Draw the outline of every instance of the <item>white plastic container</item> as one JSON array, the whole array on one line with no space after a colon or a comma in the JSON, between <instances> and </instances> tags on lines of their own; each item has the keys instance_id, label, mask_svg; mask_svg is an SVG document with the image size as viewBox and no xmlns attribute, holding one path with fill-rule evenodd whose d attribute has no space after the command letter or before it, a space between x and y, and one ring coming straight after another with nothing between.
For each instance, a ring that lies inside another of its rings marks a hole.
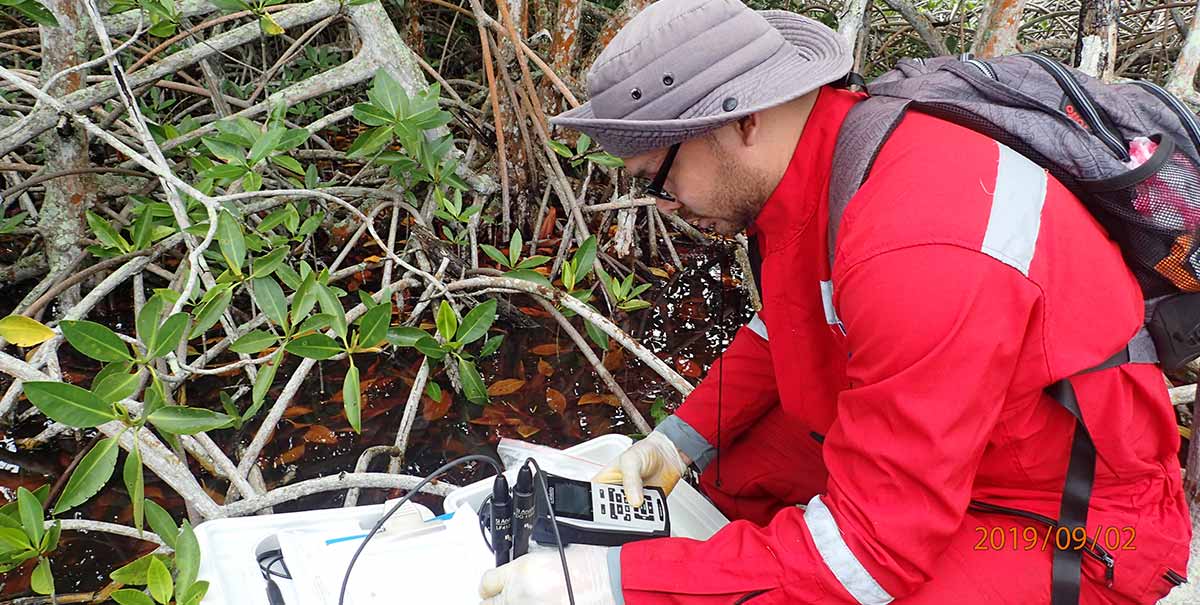
<instances>
[{"instance_id":1,"label":"white plastic container","mask_svg":"<svg viewBox=\"0 0 1200 605\"><path fill-rule=\"evenodd\" d=\"M266 587L257 562L257 554L279 548L278 534L290 532L309 532L323 536L352 536L365 534L395 501L383 504L215 520L196 526L196 533L202 555L198 578L211 583L202 605L268 605ZM532 446L533 456L546 471L583 480L616 457L632 443L625 435L605 435L562 451ZM685 482L680 482L668 498L672 535L706 540L728 521L710 502ZM438 522L428 508L411 502L387 523L392 538L403 539L395 530L401 529L420 534ZM456 489L444 501L446 512L452 512L465 503L476 510L491 490L491 478ZM403 578L404 569L397 568L392 577L379 579L393 586L404 586L419 582L440 583L461 580L452 576L452 569L447 567L447 577ZM301 602L294 586L288 580L276 579L284 598L290 604ZM512 482L518 471L514 468L505 473ZM371 581L356 575L354 582Z\"/></svg>"}]
</instances>

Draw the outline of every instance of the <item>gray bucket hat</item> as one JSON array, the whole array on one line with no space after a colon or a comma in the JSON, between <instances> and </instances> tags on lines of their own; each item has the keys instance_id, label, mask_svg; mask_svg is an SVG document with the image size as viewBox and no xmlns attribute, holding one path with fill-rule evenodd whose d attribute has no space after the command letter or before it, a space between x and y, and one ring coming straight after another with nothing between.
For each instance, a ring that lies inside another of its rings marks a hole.
<instances>
[{"instance_id":1,"label":"gray bucket hat","mask_svg":"<svg viewBox=\"0 0 1200 605\"><path fill-rule=\"evenodd\" d=\"M852 51L841 35L815 20L783 10L754 11L738 0L662 0L651 5L629 22L600 54L586 76L590 101L552 118L551 124L585 132L610 153L624 158L667 146L707 133L741 117L787 102L844 77L852 67Z\"/></svg>"}]
</instances>

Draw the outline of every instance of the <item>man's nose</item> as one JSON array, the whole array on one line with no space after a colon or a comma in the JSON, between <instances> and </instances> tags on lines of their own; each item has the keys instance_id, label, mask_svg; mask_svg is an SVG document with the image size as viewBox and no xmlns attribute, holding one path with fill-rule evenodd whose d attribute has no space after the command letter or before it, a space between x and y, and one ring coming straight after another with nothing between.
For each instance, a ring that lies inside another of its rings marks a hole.
<instances>
[{"instance_id":1,"label":"man's nose","mask_svg":"<svg viewBox=\"0 0 1200 605\"><path fill-rule=\"evenodd\" d=\"M660 211L670 214L682 207L682 203L675 201L669 201L661 199L656 199L655 202Z\"/></svg>"}]
</instances>

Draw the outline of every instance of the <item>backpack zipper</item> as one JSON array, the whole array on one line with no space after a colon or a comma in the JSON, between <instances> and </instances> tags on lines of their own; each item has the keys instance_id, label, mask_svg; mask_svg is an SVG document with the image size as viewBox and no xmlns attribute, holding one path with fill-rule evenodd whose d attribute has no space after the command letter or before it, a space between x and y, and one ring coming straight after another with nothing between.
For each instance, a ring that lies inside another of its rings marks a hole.
<instances>
[{"instance_id":1,"label":"backpack zipper","mask_svg":"<svg viewBox=\"0 0 1200 605\"><path fill-rule=\"evenodd\" d=\"M1186 578L1172 569L1168 568L1166 572L1163 576L1164 579L1176 586L1182 585L1182 584L1187 582Z\"/></svg>"},{"instance_id":2,"label":"backpack zipper","mask_svg":"<svg viewBox=\"0 0 1200 605\"><path fill-rule=\"evenodd\" d=\"M1037 63L1053 77L1081 110L1097 137L1109 147L1121 161L1129 161L1128 151L1121 140L1101 119L1099 113L1088 95L1079 84L1062 66L1055 62L1039 55L1029 53L1021 55Z\"/></svg>"},{"instance_id":3,"label":"backpack zipper","mask_svg":"<svg viewBox=\"0 0 1200 605\"><path fill-rule=\"evenodd\" d=\"M1194 115L1184 107L1180 103L1175 97L1157 85L1151 82L1138 81L1134 83L1150 92L1169 107L1177 116L1189 134L1195 148L1200 152L1200 127L1197 123Z\"/></svg>"},{"instance_id":4,"label":"backpack zipper","mask_svg":"<svg viewBox=\"0 0 1200 605\"><path fill-rule=\"evenodd\" d=\"M989 77L993 80L998 82L998 75L991 66L983 61L974 59L968 59L966 62L974 66L984 73L984 75Z\"/></svg>"},{"instance_id":5,"label":"backpack zipper","mask_svg":"<svg viewBox=\"0 0 1200 605\"><path fill-rule=\"evenodd\" d=\"M970 500L969 508L981 511L1020 517L1031 520L1056 529L1062 527L1056 520L1034 512L986 503L976 500ZM1115 560L1109 552L1093 540L1085 536L1084 547L1080 549L1083 553L1087 554L1101 563L1105 566L1105 578L1107 587L1112 588L1114 580Z\"/></svg>"}]
</instances>

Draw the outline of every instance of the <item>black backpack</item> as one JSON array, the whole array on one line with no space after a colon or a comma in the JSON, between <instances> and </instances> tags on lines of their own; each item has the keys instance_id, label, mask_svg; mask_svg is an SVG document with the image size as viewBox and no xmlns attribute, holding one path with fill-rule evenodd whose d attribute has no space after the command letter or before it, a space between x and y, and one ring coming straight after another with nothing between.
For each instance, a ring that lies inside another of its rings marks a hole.
<instances>
[{"instance_id":1,"label":"black backpack","mask_svg":"<svg viewBox=\"0 0 1200 605\"><path fill-rule=\"evenodd\" d=\"M1165 90L1149 82L1108 84L1040 55L1024 54L985 60L947 57L902 60L896 67L865 86L870 96L852 108L839 132L831 178L828 252L831 268L840 219L848 203L865 180L880 148L908 109L927 113L985 134L1046 169L1078 197L1118 243L1146 298L1147 322L1126 348L1087 372L1129 363L1158 363L1166 369L1179 368L1200 355L1200 123L1192 112ZM1022 516L1073 535L1084 535L1097 454L1068 378L1048 386L1045 391L1077 419L1058 520L1026 511L973 501L974 510ZM1114 571L1114 557L1087 537L1083 542L1053 551L1051 592L1053 605L1075 605L1079 599L1083 553L1104 563L1110 586ZM1176 586L1185 580L1172 570L1163 577ZM852 73L842 84L863 81Z\"/></svg>"}]
</instances>

